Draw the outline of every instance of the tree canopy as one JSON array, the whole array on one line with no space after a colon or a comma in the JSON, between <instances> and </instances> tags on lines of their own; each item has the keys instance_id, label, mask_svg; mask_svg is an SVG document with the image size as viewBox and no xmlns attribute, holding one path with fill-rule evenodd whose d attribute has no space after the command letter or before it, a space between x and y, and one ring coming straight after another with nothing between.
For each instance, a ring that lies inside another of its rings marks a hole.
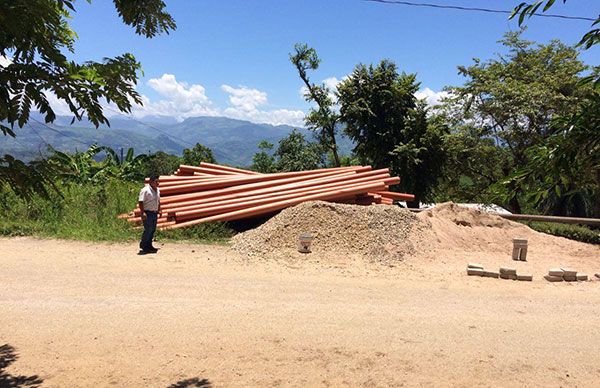
<instances>
[{"instance_id":1,"label":"tree canopy","mask_svg":"<svg viewBox=\"0 0 600 388\"><path fill-rule=\"evenodd\" d=\"M183 150L183 163L187 165L192 165L196 166L203 162L212 163L216 163L216 160L211 149L199 143L190 149L187 148Z\"/></svg>"},{"instance_id":2,"label":"tree canopy","mask_svg":"<svg viewBox=\"0 0 600 388\"><path fill-rule=\"evenodd\" d=\"M305 119L306 126L310 129L314 130L322 146L330 151L333 158L334 167L340 167L340 161L336 141L337 128L340 117L339 113L335 109L334 102L331 96L334 93L324 84L318 85L311 82L308 76L307 70L317 70L320 63L316 50L305 44L296 44L294 48L294 53L290 55L290 59L296 68L301 79L306 87L305 98L307 101L316 103L317 107L310 110Z\"/></svg>"},{"instance_id":3,"label":"tree canopy","mask_svg":"<svg viewBox=\"0 0 600 388\"><path fill-rule=\"evenodd\" d=\"M5 58L9 64L0 64L0 131L5 135L16 136L15 128L24 126L28 121L31 110L36 110L43 114L47 123L53 122L56 116L47 96L52 94L65 103L74 116L73 120L80 120L85 116L96 126L109 123L102 106L103 101L113 103L121 112L130 112L132 104L142 102L135 88L140 64L130 52L111 58L106 58L101 62L87 61L80 64L68 59L66 53L74 54L74 44L77 36L68 23L76 7L74 0L1 0L0 5L0 56ZM114 5L124 23L133 27L136 33L150 38L158 34L167 33L176 27L174 20L165 10L165 4L160 0L114 0ZM24 172L23 167L7 173L15 164L4 158L0 163L0 183L5 182L25 190L23 184L29 180L20 178L19 171Z\"/></svg>"},{"instance_id":4,"label":"tree canopy","mask_svg":"<svg viewBox=\"0 0 600 388\"><path fill-rule=\"evenodd\" d=\"M459 72L467 78L462 86L448 88L449 96L437 112L451 130L444 143L449 156L439 191L447 194L446 199L494 202L506 205L514 212L531 211L549 212L558 215L575 214L581 216L591 213L591 205L600 185L600 181L594 184L595 168L586 153L595 149L594 143L584 147L573 147L575 132L581 144L589 144L583 139L599 137L600 129L593 119L594 100L597 93L591 85L582 82L588 68L578 57L578 50L556 41L545 44L535 44L521 38L521 32L507 33L502 43L505 53L486 61L476 59L472 65L459 67ZM565 147L570 144L570 153Z\"/></svg>"},{"instance_id":5,"label":"tree canopy","mask_svg":"<svg viewBox=\"0 0 600 388\"><path fill-rule=\"evenodd\" d=\"M420 86L414 74L398 73L396 65L392 62L384 60L376 66L359 64L349 77L338 86L341 120L346 126L346 134L356 142L355 153L365 163L372 164L374 168L390 168L392 173L402 176L400 189L415 194L416 203L429 197L439 175L445 156L442 145L442 127L429 123L426 107L414 97Z\"/></svg>"}]
</instances>

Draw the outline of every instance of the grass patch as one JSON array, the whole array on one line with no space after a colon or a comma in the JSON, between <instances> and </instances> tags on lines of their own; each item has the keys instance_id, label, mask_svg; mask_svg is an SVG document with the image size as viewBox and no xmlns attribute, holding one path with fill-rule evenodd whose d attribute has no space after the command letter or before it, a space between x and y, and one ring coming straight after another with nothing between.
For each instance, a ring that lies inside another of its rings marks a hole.
<instances>
[{"instance_id":1,"label":"grass patch","mask_svg":"<svg viewBox=\"0 0 600 388\"><path fill-rule=\"evenodd\" d=\"M571 224L567 224L543 222L533 222L529 221L524 223L536 231L537 231L582 242L600 245L600 231L583 226Z\"/></svg>"},{"instance_id":2,"label":"grass patch","mask_svg":"<svg viewBox=\"0 0 600 388\"><path fill-rule=\"evenodd\" d=\"M117 218L118 214L130 211L134 208L140 188L139 184L114 180L109 180L100 185L88 184L83 185L69 184L60 187L61 195L53 192L48 200L37 196L26 202L6 188L0 190L0 209L2 213L0 220L0 235L9 236L31 236L92 241L105 241L118 242L139 240L142 232L133 228L127 221ZM223 243L235 233L226 223L208 223L185 229L157 232L156 236L160 240Z\"/></svg>"}]
</instances>

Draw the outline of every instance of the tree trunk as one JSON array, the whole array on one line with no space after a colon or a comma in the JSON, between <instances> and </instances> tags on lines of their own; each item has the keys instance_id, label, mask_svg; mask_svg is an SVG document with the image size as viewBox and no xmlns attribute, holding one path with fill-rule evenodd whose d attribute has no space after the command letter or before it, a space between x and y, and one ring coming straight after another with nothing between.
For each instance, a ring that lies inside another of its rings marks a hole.
<instances>
[{"instance_id":1,"label":"tree trunk","mask_svg":"<svg viewBox=\"0 0 600 388\"><path fill-rule=\"evenodd\" d=\"M341 163L339 158L335 136L335 132L334 128L332 131L330 128L329 132L331 140L331 143L330 148L332 152L334 160L334 167L340 167Z\"/></svg>"},{"instance_id":2,"label":"tree trunk","mask_svg":"<svg viewBox=\"0 0 600 388\"><path fill-rule=\"evenodd\" d=\"M522 212L520 205L517 198L516 197L512 197L509 202L509 207L512 213L519 214L523 213Z\"/></svg>"}]
</instances>

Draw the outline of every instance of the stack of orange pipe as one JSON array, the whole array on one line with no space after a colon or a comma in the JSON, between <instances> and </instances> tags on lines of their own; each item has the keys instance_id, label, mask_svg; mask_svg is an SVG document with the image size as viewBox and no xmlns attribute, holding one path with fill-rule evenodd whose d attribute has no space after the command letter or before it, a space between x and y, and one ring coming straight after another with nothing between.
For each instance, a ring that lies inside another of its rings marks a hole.
<instances>
[{"instance_id":1,"label":"stack of orange pipe","mask_svg":"<svg viewBox=\"0 0 600 388\"><path fill-rule=\"evenodd\" d=\"M218 221L229 221L266 215L306 201L316 200L361 205L372 205L376 204L391 205L394 200L414 201L414 196L410 194L391 192L388 187L399 184L401 178L389 176L389 169L372 170L371 166L355 166L291 172L266 174L203 162L198 166L181 165L174 175L160 176L161 210L157 227L161 229L170 229L181 228L205 222ZM137 208L128 214L118 216L134 223L141 223L140 210Z\"/></svg>"}]
</instances>

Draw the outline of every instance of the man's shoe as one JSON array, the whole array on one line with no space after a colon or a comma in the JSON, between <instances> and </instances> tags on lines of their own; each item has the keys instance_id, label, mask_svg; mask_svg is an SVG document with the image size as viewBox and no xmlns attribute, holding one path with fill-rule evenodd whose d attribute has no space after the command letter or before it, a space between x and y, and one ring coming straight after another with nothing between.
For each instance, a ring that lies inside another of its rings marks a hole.
<instances>
[{"instance_id":1,"label":"man's shoe","mask_svg":"<svg viewBox=\"0 0 600 388\"><path fill-rule=\"evenodd\" d=\"M157 251L161 248L157 248L153 246L152 246L148 249Z\"/></svg>"},{"instance_id":2,"label":"man's shoe","mask_svg":"<svg viewBox=\"0 0 600 388\"><path fill-rule=\"evenodd\" d=\"M158 249L151 247L146 250L149 253L157 253L158 251Z\"/></svg>"}]
</instances>

